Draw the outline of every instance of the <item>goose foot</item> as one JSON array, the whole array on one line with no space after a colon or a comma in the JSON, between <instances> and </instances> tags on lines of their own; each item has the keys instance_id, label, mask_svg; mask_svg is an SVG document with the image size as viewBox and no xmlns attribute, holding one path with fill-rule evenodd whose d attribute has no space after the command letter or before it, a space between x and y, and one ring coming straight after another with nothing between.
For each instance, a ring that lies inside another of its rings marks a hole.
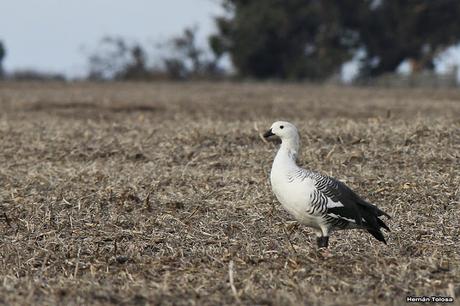
<instances>
[{"instance_id":1,"label":"goose foot","mask_svg":"<svg viewBox=\"0 0 460 306\"><path fill-rule=\"evenodd\" d=\"M329 237L327 236L320 236L322 237L317 237L317 242L318 248L326 248L328 247L328 243Z\"/></svg>"}]
</instances>

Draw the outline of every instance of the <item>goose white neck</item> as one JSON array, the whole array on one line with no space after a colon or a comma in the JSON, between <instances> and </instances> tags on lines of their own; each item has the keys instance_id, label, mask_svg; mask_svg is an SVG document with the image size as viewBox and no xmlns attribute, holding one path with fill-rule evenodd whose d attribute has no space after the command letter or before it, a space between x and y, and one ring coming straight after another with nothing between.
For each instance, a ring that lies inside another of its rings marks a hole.
<instances>
[{"instance_id":1,"label":"goose white neck","mask_svg":"<svg viewBox=\"0 0 460 306\"><path fill-rule=\"evenodd\" d=\"M298 157L299 149L300 145L298 136L286 139L282 139L282 143L280 148L279 151L285 153L296 163L297 155Z\"/></svg>"}]
</instances>

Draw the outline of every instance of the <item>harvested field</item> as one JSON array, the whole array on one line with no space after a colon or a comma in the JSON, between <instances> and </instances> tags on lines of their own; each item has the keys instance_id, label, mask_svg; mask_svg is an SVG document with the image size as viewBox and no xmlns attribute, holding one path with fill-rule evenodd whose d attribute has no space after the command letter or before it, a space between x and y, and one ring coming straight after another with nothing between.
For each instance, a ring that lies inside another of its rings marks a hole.
<instances>
[{"instance_id":1,"label":"harvested field","mask_svg":"<svg viewBox=\"0 0 460 306\"><path fill-rule=\"evenodd\" d=\"M84 305L234 305L404 305L408 296L456 296L456 304L460 299L460 174L460 90L361 89L321 86L265 84L187 83L178 84L156 83L118 84L0 83L0 305ZM267 181L277 144L263 142L259 135L279 118L295 122L301 133L302 150L300 160L304 166L337 177L392 216L387 247L361 231L337 232L331 238L328 258L318 252L313 231L298 224L279 206Z\"/></svg>"}]
</instances>

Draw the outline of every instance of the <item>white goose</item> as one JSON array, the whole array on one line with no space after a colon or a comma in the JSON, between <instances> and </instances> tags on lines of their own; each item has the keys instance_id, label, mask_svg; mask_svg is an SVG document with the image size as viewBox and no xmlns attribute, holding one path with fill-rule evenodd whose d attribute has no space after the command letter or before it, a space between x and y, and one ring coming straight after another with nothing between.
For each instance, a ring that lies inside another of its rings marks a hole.
<instances>
[{"instance_id":1,"label":"white goose","mask_svg":"<svg viewBox=\"0 0 460 306\"><path fill-rule=\"evenodd\" d=\"M314 229L317 236L317 244L319 248L328 246L329 235L333 230L358 228L366 230L378 240L387 244L380 228L390 231L387 226L379 217L383 215L389 218L387 214L375 206L365 201L344 184L333 178L301 168L296 163L299 147L299 135L295 126L289 122L279 121L274 123L271 127L263 136L267 138L278 135L282 142L273 163L270 176L272 189L278 200L283 206L297 221Z\"/></svg>"}]
</instances>

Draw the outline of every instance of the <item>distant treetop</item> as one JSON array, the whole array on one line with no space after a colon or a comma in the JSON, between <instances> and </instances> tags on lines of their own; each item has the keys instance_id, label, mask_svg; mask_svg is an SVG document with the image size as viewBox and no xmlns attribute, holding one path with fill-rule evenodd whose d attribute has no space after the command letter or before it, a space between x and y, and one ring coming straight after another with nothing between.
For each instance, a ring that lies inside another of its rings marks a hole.
<instances>
[{"instance_id":1,"label":"distant treetop","mask_svg":"<svg viewBox=\"0 0 460 306\"><path fill-rule=\"evenodd\" d=\"M404 60L410 60L413 64L413 69L434 69L433 60L442 51L460 41L460 23L457 18L460 14L460 0L439 0L435 1L421 0L401 1L379 0L350 0L330 1L308 0L222 0L226 13L215 20L219 32L209 38L209 44L216 55L229 54L235 68L241 77L288 79L303 79L320 80L326 78L339 71L343 63L354 57L359 50L363 54L361 76L375 76L394 71Z\"/></svg>"}]
</instances>

